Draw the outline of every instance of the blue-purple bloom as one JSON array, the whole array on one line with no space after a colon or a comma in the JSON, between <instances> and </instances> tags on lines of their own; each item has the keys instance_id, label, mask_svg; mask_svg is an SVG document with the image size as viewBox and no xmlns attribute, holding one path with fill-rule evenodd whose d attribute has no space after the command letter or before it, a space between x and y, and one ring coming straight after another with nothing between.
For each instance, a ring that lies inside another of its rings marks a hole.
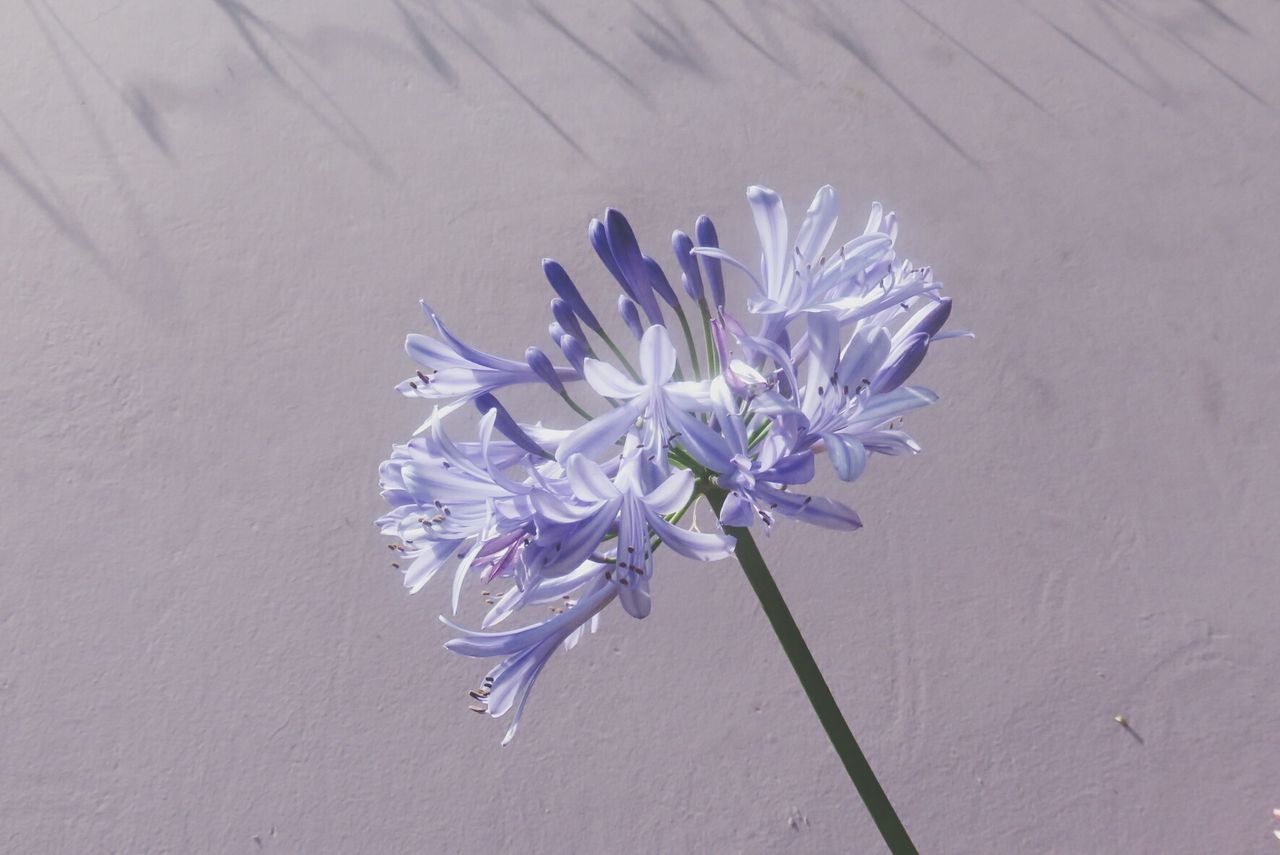
<instances>
[{"instance_id":1,"label":"blue-purple bloom","mask_svg":"<svg viewBox=\"0 0 1280 855\"><path fill-rule=\"evenodd\" d=\"M612 208L588 227L589 242L619 286L619 314L639 343L631 360L618 347L562 266L547 258L542 268L554 291L549 331L568 366L531 344L520 360L487 354L462 343L424 303L437 335L410 335L405 346L421 370L397 387L403 395L436 401L431 417L379 468L383 495L392 509L379 520L407 586L414 593L450 564L452 613L469 585L480 586L490 608L476 631L443 620L459 634L445 646L464 656L500 660L471 694L474 710L496 716L515 710L504 744L513 736L533 683L556 649L573 647L615 599L635 619L650 614L656 551L663 546L692 559L715 560L732 554L735 539L725 528L771 527L780 516L847 531L862 526L857 513L837 500L804 492L823 458L845 482L860 477L870 456L917 453L919 445L900 428L903 416L938 399L931 390L907 384L934 341L965 334L941 332L952 307L929 270L896 257L897 221L876 203L860 235L829 248L837 224L838 198L830 186L820 189L793 238L778 194L755 186L747 191L759 239L759 258L746 263L723 249L709 217L699 217L692 232L674 231L672 245L681 288L673 288L659 262L643 252L627 218ZM572 408L578 421L551 426L517 421L493 395L509 385L542 383ZM446 416L472 401L481 413L477 438L457 442L445 431ZM724 499L716 531L680 526L701 494ZM746 273L746 310L729 308L724 264ZM516 630L493 629L516 613L537 606L545 616ZM685 354L672 339L660 300L679 323ZM703 327L701 352L690 328L686 307ZM585 391L595 395L585 408L573 396Z\"/></svg>"}]
</instances>

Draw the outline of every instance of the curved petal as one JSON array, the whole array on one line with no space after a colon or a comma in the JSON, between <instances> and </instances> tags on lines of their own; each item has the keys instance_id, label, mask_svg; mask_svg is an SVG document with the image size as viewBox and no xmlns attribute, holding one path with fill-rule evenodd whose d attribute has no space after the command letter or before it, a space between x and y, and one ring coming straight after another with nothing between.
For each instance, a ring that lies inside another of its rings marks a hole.
<instances>
[{"instance_id":1,"label":"curved petal","mask_svg":"<svg viewBox=\"0 0 1280 855\"><path fill-rule=\"evenodd\" d=\"M601 502L616 498L620 493L597 463L581 454L574 454L565 462L565 470L571 487L576 495L581 499Z\"/></svg>"},{"instance_id":2,"label":"curved petal","mask_svg":"<svg viewBox=\"0 0 1280 855\"><path fill-rule=\"evenodd\" d=\"M633 617L642 620L650 614L652 602L649 579L647 575L633 574L629 579L628 583L619 587L619 600L625 611Z\"/></svg>"},{"instance_id":3,"label":"curved petal","mask_svg":"<svg viewBox=\"0 0 1280 855\"><path fill-rule=\"evenodd\" d=\"M677 443L689 451L697 461L719 472L728 472L733 468L730 460L732 455L723 436L693 415L680 408L673 407L666 410L667 422L681 435L675 438Z\"/></svg>"},{"instance_id":4,"label":"curved petal","mask_svg":"<svg viewBox=\"0 0 1280 855\"><path fill-rule=\"evenodd\" d=\"M427 541L410 565L403 571L405 587L412 593L418 592L437 572L453 554L455 549L463 541L457 540L444 540L440 541Z\"/></svg>"},{"instance_id":5,"label":"curved petal","mask_svg":"<svg viewBox=\"0 0 1280 855\"><path fill-rule=\"evenodd\" d=\"M865 468L867 460L867 450L859 440L853 437L827 433L821 435L833 465L839 478L844 481L853 481L861 475Z\"/></svg>"},{"instance_id":6,"label":"curved petal","mask_svg":"<svg viewBox=\"0 0 1280 855\"><path fill-rule=\"evenodd\" d=\"M584 377L593 390L602 396L622 400L630 400L643 392L643 387L628 378L612 364L591 358L585 358L583 365Z\"/></svg>"},{"instance_id":7,"label":"curved petal","mask_svg":"<svg viewBox=\"0 0 1280 855\"><path fill-rule=\"evenodd\" d=\"M691 249L692 253L714 261L727 263L745 272L761 295L765 293L765 288L755 272L732 256L718 248L702 246Z\"/></svg>"},{"instance_id":8,"label":"curved petal","mask_svg":"<svg viewBox=\"0 0 1280 855\"><path fill-rule=\"evenodd\" d=\"M733 536L691 531L672 524L662 517L646 509L645 514L650 526L662 542L679 554L694 559L706 561L722 559L731 555L736 541Z\"/></svg>"},{"instance_id":9,"label":"curved petal","mask_svg":"<svg viewBox=\"0 0 1280 855\"><path fill-rule=\"evenodd\" d=\"M810 263L816 262L834 231L837 222L839 206L835 189L829 185L824 185L817 192L800 227L795 244L796 250L803 262Z\"/></svg>"},{"instance_id":10,"label":"curved petal","mask_svg":"<svg viewBox=\"0 0 1280 855\"><path fill-rule=\"evenodd\" d=\"M692 494L694 483L692 471L685 469L673 471L671 476L643 497L644 504L653 512L663 515L675 513L685 506Z\"/></svg>"},{"instance_id":11,"label":"curved petal","mask_svg":"<svg viewBox=\"0 0 1280 855\"><path fill-rule=\"evenodd\" d=\"M760 186L751 186L746 190L763 254L764 276L769 296L780 300L790 267L787 246L788 232L787 219L781 198L774 190Z\"/></svg>"},{"instance_id":12,"label":"curved petal","mask_svg":"<svg viewBox=\"0 0 1280 855\"><path fill-rule=\"evenodd\" d=\"M755 518L754 510L750 502L743 496L737 492L732 492L725 499L719 517L719 521L722 526L740 527L745 528L751 526Z\"/></svg>"},{"instance_id":13,"label":"curved petal","mask_svg":"<svg viewBox=\"0 0 1280 855\"><path fill-rule=\"evenodd\" d=\"M648 396L639 396L631 401L596 418L575 430L561 442L556 454L556 459L562 463L574 454L580 453L592 457L596 457L626 432L643 410Z\"/></svg>"}]
</instances>

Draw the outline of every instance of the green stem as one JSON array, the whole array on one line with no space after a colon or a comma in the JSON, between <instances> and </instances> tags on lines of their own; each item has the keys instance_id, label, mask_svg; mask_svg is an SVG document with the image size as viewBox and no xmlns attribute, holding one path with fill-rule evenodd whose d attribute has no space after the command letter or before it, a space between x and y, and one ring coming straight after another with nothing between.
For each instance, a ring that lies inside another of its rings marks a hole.
<instances>
[{"instance_id":1,"label":"green stem","mask_svg":"<svg viewBox=\"0 0 1280 855\"><path fill-rule=\"evenodd\" d=\"M629 361L612 339L608 334L600 330L599 334L601 338L619 360L633 380L639 382L639 376Z\"/></svg>"},{"instance_id":2,"label":"green stem","mask_svg":"<svg viewBox=\"0 0 1280 855\"><path fill-rule=\"evenodd\" d=\"M675 311L682 329L692 364L694 377L700 377L701 373L697 349L694 343L692 332L686 315L682 308L677 304L675 307Z\"/></svg>"},{"instance_id":3,"label":"green stem","mask_svg":"<svg viewBox=\"0 0 1280 855\"><path fill-rule=\"evenodd\" d=\"M708 305L705 299L699 301L699 307L703 322L704 337L708 364L708 376L713 378L720 372L719 357L715 348L711 324L711 317Z\"/></svg>"},{"instance_id":4,"label":"green stem","mask_svg":"<svg viewBox=\"0 0 1280 855\"><path fill-rule=\"evenodd\" d=\"M893 855L917 855L917 851L857 743L750 533L748 528L727 527L726 531L736 538L735 554L799 679L819 719L847 772ZM727 494L722 490L712 487L703 490L718 515Z\"/></svg>"},{"instance_id":5,"label":"green stem","mask_svg":"<svg viewBox=\"0 0 1280 855\"><path fill-rule=\"evenodd\" d=\"M593 416L574 401L567 391L560 391L560 396L570 408L574 410L577 414L587 421L591 421Z\"/></svg>"}]
</instances>

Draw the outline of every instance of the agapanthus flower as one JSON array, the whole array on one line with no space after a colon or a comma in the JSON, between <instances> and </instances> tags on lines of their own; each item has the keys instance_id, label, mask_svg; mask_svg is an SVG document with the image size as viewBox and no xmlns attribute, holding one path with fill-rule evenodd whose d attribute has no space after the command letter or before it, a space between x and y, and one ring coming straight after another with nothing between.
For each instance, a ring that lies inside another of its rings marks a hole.
<instances>
[{"instance_id":1,"label":"agapanthus flower","mask_svg":"<svg viewBox=\"0 0 1280 855\"><path fill-rule=\"evenodd\" d=\"M589 242L620 289L618 315L637 342L631 357L613 340L561 264L544 259L543 271L553 290L549 334L568 364L560 365L534 344L519 359L492 355L466 345L423 303L436 335L410 335L405 346L420 370L397 388L405 395L435 402L420 431L380 466L381 490L391 509L379 521L410 591L419 590L452 563L451 612L456 615L464 590L476 586L491 608L474 631L441 618L459 634L445 647L464 656L499 660L471 693L474 710L497 717L515 711L504 743L512 738L534 682L557 648L572 648L615 600L635 619L650 614L660 547L697 560L716 560L732 554L736 541L728 529L769 528L783 517L836 529L857 529L862 521L846 503L804 491L824 458L843 482L859 478L872 454L904 455L921 448L900 426L905 415L938 400L933 391L907 383L935 341L963 334L942 332L952 307L929 270L896 257L897 219L876 204L860 234L830 250L839 207L833 188L820 189L793 239L780 197L764 187L751 187L747 195L757 228L759 264L748 264L721 248L715 227L706 216L671 239L679 279L670 281L659 262L642 251L627 218L612 208L588 227ZM571 408L529 423L514 418L493 394L510 385L543 384ZM446 418L469 401L482 412L475 440L457 442L445 431ZM720 511L712 532L684 525L699 496L713 498ZM744 299L726 305L736 290L722 263L745 272ZM532 608L539 617L515 630L493 628Z\"/></svg>"}]
</instances>

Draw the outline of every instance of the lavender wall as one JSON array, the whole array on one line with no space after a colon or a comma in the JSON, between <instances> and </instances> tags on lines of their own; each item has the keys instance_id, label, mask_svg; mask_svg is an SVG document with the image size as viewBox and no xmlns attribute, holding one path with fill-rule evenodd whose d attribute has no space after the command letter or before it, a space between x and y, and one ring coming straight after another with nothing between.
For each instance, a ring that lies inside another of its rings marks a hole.
<instances>
[{"instance_id":1,"label":"lavender wall","mask_svg":"<svg viewBox=\"0 0 1280 855\"><path fill-rule=\"evenodd\" d=\"M1270 808L1280 804L1278 382L1280 6L1263 0L812 4L762 2L514 3L10 0L0 5L0 734L0 850L7 852L701 852L875 852L877 840L735 567L663 561L650 620L610 613L599 635L554 663L540 682L515 745L499 749L502 726L465 709L479 667L441 651L443 590L407 597L375 531L377 461L425 415L391 390L410 368L400 348L424 295L480 345L511 354L542 338L547 298L537 259L554 254L574 271L590 270L584 224L608 203L625 209L649 247L709 211L731 247L748 247L747 183L771 183L800 211L821 182L839 186L852 224L875 198L900 211L905 250L934 264L979 340L938 345L924 374L944 400L912 421L925 455L879 462L848 494L868 525L854 536L784 527L764 546L847 714L922 849L930 852L1233 853L1269 851ZM603 274L587 290L613 300Z\"/></svg>"}]
</instances>

